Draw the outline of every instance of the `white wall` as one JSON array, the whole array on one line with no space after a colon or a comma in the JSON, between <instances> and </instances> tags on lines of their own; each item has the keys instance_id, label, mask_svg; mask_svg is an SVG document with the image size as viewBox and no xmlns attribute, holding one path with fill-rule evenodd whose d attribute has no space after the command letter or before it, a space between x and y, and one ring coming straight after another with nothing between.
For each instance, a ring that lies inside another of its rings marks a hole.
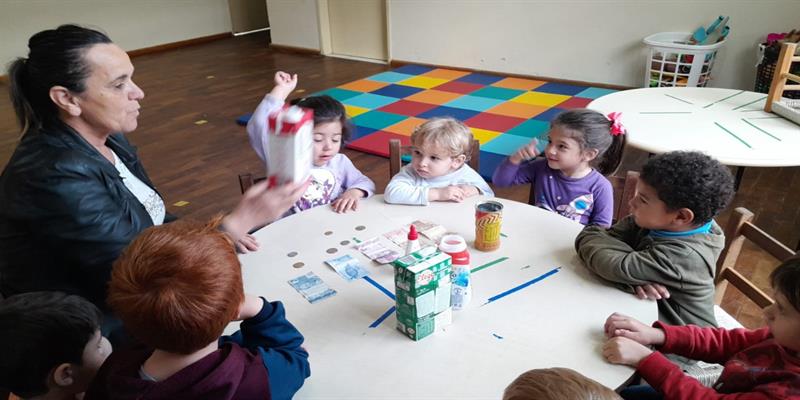
<instances>
[{"instance_id":1,"label":"white wall","mask_svg":"<svg viewBox=\"0 0 800 400\"><path fill-rule=\"evenodd\" d=\"M577 0L550 1L542 0L517 1L499 0L390 0L391 58L397 60L464 67L484 70L630 86L642 86L646 54L642 39L652 33L672 31L692 31L701 25L707 25L719 15L730 15L731 34L715 65L712 86L753 89L756 45L770 32L791 30L800 24L800 0L716 0L693 1L679 0L599 0L595 1Z\"/></svg>"},{"instance_id":2,"label":"white wall","mask_svg":"<svg viewBox=\"0 0 800 400\"><path fill-rule=\"evenodd\" d=\"M319 50L320 46L319 21L317 15L317 2L313 0L267 0L267 6L269 18L271 40L273 44Z\"/></svg>"},{"instance_id":3,"label":"white wall","mask_svg":"<svg viewBox=\"0 0 800 400\"><path fill-rule=\"evenodd\" d=\"M16 57L28 55L27 42L32 34L45 29L51 29L66 23L75 23L96 27L108 34L112 40L127 51L232 31L227 0L1 0L0 5L0 63L4 74L6 65Z\"/></svg>"}]
</instances>

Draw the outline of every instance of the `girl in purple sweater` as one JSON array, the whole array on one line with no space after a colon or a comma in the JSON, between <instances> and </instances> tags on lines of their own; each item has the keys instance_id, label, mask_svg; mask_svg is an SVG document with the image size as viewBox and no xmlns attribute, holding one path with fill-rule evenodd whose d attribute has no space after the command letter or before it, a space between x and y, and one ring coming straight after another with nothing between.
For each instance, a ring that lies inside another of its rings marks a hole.
<instances>
[{"instance_id":1,"label":"girl in purple sweater","mask_svg":"<svg viewBox=\"0 0 800 400\"><path fill-rule=\"evenodd\" d=\"M533 192L532 201L533 205L558 213L586 225L611 226L613 210L613 192L610 182L603 176L613 172L619 164L625 141L624 130L619 121L619 113L612 113L607 117L596 111L585 109L573 109L559 114L551 122L547 144L542 153L536 147L539 142L535 139L505 159L495 170L492 180L496 187L502 187L531 183ZM546 157L535 158L541 154Z\"/></svg>"}]
</instances>

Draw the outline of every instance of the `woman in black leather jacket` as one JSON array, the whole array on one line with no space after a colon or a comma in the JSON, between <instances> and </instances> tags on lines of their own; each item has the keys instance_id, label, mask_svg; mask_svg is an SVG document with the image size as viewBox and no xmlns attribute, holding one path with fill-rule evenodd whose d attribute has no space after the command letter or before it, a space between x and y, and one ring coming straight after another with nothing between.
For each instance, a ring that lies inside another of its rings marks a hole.
<instances>
[{"instance_id":1,"label":"woman in black leather jacket","mask_svg":"<svg viewBox=\"0 0 800 400\"><path fill-rule=\"evenodd\" d=\"M11 98L24 135L0 178L0 291L5 296L37 290L57 290L82 295L105 310L106 287L113 262L129 242L145 228L175 219L164 212L164 203L142 166L135 149L123 135L135 129L143 92L132 80L134 69L127 54L102 33L74 25L65 25L56 29L39 32L29 39L29 58L18 58L9 69ZM288 185L268 190L265 183L255 186L246 193L235 210L223 218L223 229L241 243L247 243L247 231L277 218L300 197L305 185Z\"/></svg>"}]
</instances>

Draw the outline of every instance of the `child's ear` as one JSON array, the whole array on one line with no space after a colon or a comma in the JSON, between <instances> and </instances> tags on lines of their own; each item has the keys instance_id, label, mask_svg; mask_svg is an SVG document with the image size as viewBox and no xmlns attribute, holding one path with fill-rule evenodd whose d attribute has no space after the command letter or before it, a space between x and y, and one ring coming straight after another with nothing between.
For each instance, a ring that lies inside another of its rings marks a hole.
<instances>
[{"instance_id":1,"label":"child's ear","mask_svg":"<svg viewBox=\"0 0 800 400\"><path fill-rule=\"evenodd\" d=\"M459 167L465 163L466 159L466 155L462 154L455 157L453 158L455 165Z\"/></svg>"},{"instance_id":2,"label":"child's ear","mask_svg":"<svg viewBox=\"0 0 800 400\"><path fill-rule=\"evenodd\" d=\"M54 86L50 88L49 95L52 101L61 109L68 113L70 116L75 117L80 116L82 111L80 105L79 99L75 96L69 90L62 86Z\"/></svg>"},{"instance_id":3,"label":"child's ear","mask_svg":"<svg viewBox=\"0 0 800 400\"><path fill-rule=\"evenodd\" d=\"M599 152L597 149L587 149L582 152L583 157L585 161L589 162L593 160L598 156Z\"/></svg>"},{"instance_id":4,"label":"child's ear","mask_svg":"<svg viewBox=\"0 0 800 400\"><path fill-rule=\"evenodd\" d=\"M52 375L53 381L58 387L68 387L74 383L74 370L70 363L62 363L57 366L53 371Z\"/></svg>"},{"instance_id":5,"label":"child's ear","mask_svg":"<svg viewBox=\"0 0 800 400\"><path fill-rule=\"evenodd\" d=\"M679 208L675 216L674 221L682 226L689 226L693 225L694 215L693 211L687 208Z\"/></svg>"}]
</instances>

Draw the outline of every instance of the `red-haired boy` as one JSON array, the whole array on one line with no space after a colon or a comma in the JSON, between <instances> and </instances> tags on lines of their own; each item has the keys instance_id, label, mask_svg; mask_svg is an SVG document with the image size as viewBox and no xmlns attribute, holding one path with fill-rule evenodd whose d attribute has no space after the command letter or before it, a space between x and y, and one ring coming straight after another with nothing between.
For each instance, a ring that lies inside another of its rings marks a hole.
<instances>
[{"instance_id":1,"label":"red-haired boy","mask_svg":"<svg viewBox=\"0 0 800 400\"><path fill-rule=\"evenodd\" d=\"M113 398L159 399L164 398L198 399L237 399L241 398L290 399L310 374L307 352L301 346L304 338L293 325L285 319L283 304L244 294L240 266L233 243L214 223L206 225L179 222L147 229L131 243L114 265L110 282L108 303L123 322L127 332L147 347L114 352L103 365L87 393L86 399ZM231 320L242 320L240 330L232 336L219 338L225 327Z\"/></svg>"}]
</instances>

